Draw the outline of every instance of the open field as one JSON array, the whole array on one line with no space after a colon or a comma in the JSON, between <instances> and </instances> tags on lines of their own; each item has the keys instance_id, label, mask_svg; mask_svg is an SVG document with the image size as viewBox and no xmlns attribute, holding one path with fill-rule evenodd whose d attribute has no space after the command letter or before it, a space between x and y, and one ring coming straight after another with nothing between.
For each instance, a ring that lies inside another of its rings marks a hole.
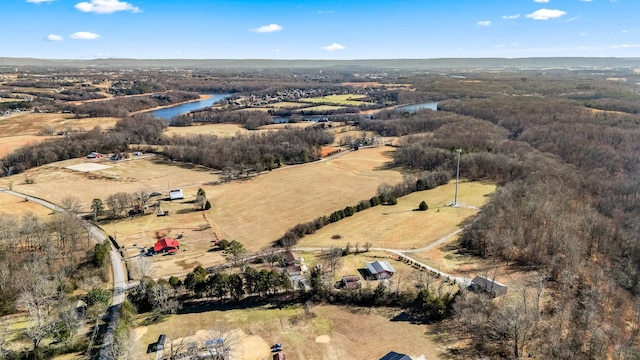
<instances>
[{"instance_id":1,"label":"open field","mask_svg":"<svg viewBox=\"0 0 640 360\"><path fill-rule=\"evenodd\" d=\"M316 106L313 106L297 110L296 112L310 111L319 112L326 112L331 111L340 110L345 108L345 106L333 105L320 105Z\"/></svg>"},{"instance_id":2,"label":"open field","mask_svg":"<svg viewBox=\"0 0 640 360\"><path fill-rule=\"evenodd\" d=\"M110 117L90 118L76 119L73 114L21 112L5 118L0 118L0 136L4 137L28 135L37 135L41 133L44 126L51 126L57 133L67 129L88 130L100 125L103 129L112 128L119 119Z\"/></svg>"},{"instance_id":3,"label":"open field","mask_svg":"<svg viewBox=\"0 0 640 360\"><path fill-rule=\"evenodd\" d=\"M282 168L246 181L241 181L205 188L212 205L210 217L224 239L241 241L251 251L255 251L271 244L281 236L289 228L299 223L311 221L318 217L369 198L375 194L379 185L383 183L395 184L402 180L402 175L394 170L383 170L384 165L391 160L389 153L393 148L377 147L346 153L330 160Z\"/></svg>"},{"instance_id":4,"label":"open field","mask_svg":"<svg viewBox=\"0 0 640 360\"><path fill-rule=\"evenodd\" d=\"M9 195L3 192L0 192L0 215L5 214L15 215L21 217L26 214L30 213L41 219L48 219L52 212L48 209L35 203L27 201L15 196Z\"/></svg>"},{"instance_id":5,"label":"open field","mask_svg":"<svg viewBox=\"0 0 640 360\"><path fill-rule=\"evenodd\" d=\"M51 136L24 135L23 135L16 135L18 136L0 137L0 158L3 157L17 149L23 146L40 142L53 137Z\"/></svg>"},{"instance_id":6,"label":"open field","mask_svg":"<svg viewBox=\"0 0 640 360\"><path fill-rule=\"evenodd\" d=\"M351 308L329 305L320 305L311 308L312 317L306 316L303 308L299 306L280 308L266 307L247 309L230 309L188 313L170 316L160 323L147 326L141 326L135 329L136 346L141 358L146 358L145 353L148 345L155 342L160 334L166 334L168 345L172 339L178 341L186 336L205 335L213 329L224 329L231 332L231 337L236 343L232 355L233 359L260 360L271 356L269 346L275 343L281 343L287 359L378 359L391 350L409 355L416 359L423 354L428 359L442 359L441 355L445 347L434 343L435 336L428 325L418 325L405 321L393 321L392 318L398 314L396 310L381 308Z\"/></svg>"},{"instance_id":7,"label":"open field","mask_svg":"<svg viewBox=\"0 0 640 360\"><path fill-rule=\"evenodd\" d=\"M210 124L194 123L192 126L176 127L171 126L166 129L163 134L167 136L178 135L182 136L189 135L215 135L221 137L231 137L240 134L246 134L251 132L241 125L237 124L220 123L218 124Z\"/></svg>"},{"instance_id":8,"label":"open field","mask_svg":"<svg viewBox=\"0 0 640 360\"><path fill-rule=\"evenodd\" d=\"M9 102L18 102L25 101L24 99L8 98L0 98L0 103Z\"/></svg>"},{"instance_id":9,"label":"open field","mask_svg":"<svg viewBox=\"0 0 640 360\"><path fill-rule=\"evenodd\" d=\"M8 187L9 182L13 182L14 190L25 194L42 197L54 203L60 204L62 199L69 196L78 197L84 210L88 212L91 201L95 198L105 200L109 195L119 192L133 193L138 190L143 189L162 192L167 195L168 188L182 188L187 192L191 191L194 195L198 187L205 183L218 181L218 175L208 169L196 166L168 161L158 156L146 156L141 158L133 158L116 162L105 159L96 160L74 159L54 163L28 170L24 173L0 179L0 186ZM92 172L79 172L65 168L69 166L81 164L86 162L99 163L114 166L108 169ZM26 177L33 179L34 183L29 185L24 182Z\"/></svg>"},{"instance_id":10,"label":"open field","mask_svg":"<svg viewBox=\"0 0 640 360\"><path fill-rule=\"evenodd\" d=\"M301 122L299 123L293 123L271 124L260 127L258 130L247 130L243 125L226 123L206 124L196 123L190 126L182 127L169 127L165 130L164 134L168 136L174 135L179 135L183 136L188 135L215 135L221 137L231 137L240 134L253 134L266 131L271 131L283 129L286 127L293 127L302 128L315 125L313 122Z\"/></svg>"},{"instance_id":11,"label":"open field","mask_svg":"<svg viewBox=\"0 0 640 360\"><path fill-rule=\"evenodd\" d=\"M371 242L373 247L380 247L398 249L407 249L423 247L460 228L462 224L478 212L480 207L488 200L488 195L495 190L495 185L477 182L462 182L459 186L459 202L464 203L466 207L449 207L445 204L453 200L455 180L447 184L434 189L413 193L398 199L398 204L393 206L376 206L357 213L350 217L328 225L316 232L301 239L297 246L303 247L318 246L332 246L344 247L348 242L352 245L358 243L362 246L366 242ZM430 208L426 211L414 211L424 199ZM332 235L340 235L341 239L333 240ZM356 205L356 202L344 205Z\"/></svg>"},{"instance_id":12,"label":"open field","mask_svg":"<svg viewBox=\"0 0 640 360\"><path fill-rule=\"evenodd\" d=\"M344 95L332 95L320 97L310 98L306 98L300 99L300 102L307 103L318 103L339 105L348 106L362 106L368 103L356 100L367 97L364 95L356 95L346 94Z\"/></svg>"}]
</instances>

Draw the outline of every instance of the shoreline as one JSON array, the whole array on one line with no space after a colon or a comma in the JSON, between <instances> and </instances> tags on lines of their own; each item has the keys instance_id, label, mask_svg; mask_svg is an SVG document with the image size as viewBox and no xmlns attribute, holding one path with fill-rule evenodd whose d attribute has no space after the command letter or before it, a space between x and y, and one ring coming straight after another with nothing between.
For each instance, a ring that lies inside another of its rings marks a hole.
<instances>
[{"instance_id":1,"label":"shoreline","mask_svg":"<svg viewBox=\"0 0 640 360\"><path fill-rule=\"evenodd\" d=\"M166 108L168 108L185 104L204 100L208 99L212 97L212 95L208 94L200 94L200 97L197 99L190 100L177 103L165 106L159 106L147 109L139 110L134 112L130 112L129 115L134 115L142 113L154 111Z\"/></svg>"}]
</instances>

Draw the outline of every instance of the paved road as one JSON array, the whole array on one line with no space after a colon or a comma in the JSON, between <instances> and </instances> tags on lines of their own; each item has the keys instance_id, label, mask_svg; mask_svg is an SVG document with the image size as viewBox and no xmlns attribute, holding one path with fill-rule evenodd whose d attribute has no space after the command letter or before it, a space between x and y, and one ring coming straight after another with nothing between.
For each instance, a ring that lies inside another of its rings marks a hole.
<instances>
[{"instance_id":1,"label":"paved road","mask_svg":"<svg viewBox=\"0 0 640 360\"><path fill-rule=\"evenodd\" d=\"M114 292L109 317L110 321L108 326L109 332L114 330L118 311L120 306L125 301L125 291L126 285L125 274L120 256L111 243L111 252L110 250L114 283ZM58 212L66 213L66 210L48 201L35 197L23 194L0 187L0 191L10 195L18 197L40 205ZM105 234L97 227L87 221L83 221L83 225L97 242L102 243L107 241ZM106 359L105 350L109 344L102 343L99 359Z\"/></svg>"}]
</instances>

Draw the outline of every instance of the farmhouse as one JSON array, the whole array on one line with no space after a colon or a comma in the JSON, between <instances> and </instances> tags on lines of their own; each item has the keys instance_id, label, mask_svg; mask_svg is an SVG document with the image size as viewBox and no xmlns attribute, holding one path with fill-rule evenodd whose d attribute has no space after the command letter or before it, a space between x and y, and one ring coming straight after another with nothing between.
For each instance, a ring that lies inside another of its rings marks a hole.
<instances>
[{"instance_id":1,"label":"farmhouse","mask_svg":"<svg viewBox=\"0 0 640 360\"><path fill-rule=\"evenodd\" d=\"M172 253L176 253L179 248L179 243L177 240L169 238L163 238L154 244L154 248L153 249L154 253L165 253L163 252Z\"/></svg>"},{"instance_id":2,"label":"farmhouse","mask_svg":"<svg viewBox=\"0 0 640 360\"><path fill-rule=\"evenodd\" d=\"M283 255L282 261L283 265L286 269L287 273L291 276L297 276L301 275L307 271L308 269L304 263L304 259L298 254L291 251L286 251Z\"/></svg>"},{"instance_id":3,"label":"farmhouse","mask_svg":"<svg viewBox=\"0 0 640 360\"><path fill-rule=\"evenodd\" d=\"M183 199L184 197L182 189L174 189L169 191L169 196L170 200L176 200Z\"/></svg>"},{"instance_id":4,"label":"farmhouse","mask_svg":"<svg viewBox=\"0 0 640 360\"><path fill-rule=\"evenodd\" d=\"M413 360L407 355L403 354L394 352L393 350L382 357L380 360Z\"/></svg>"},{"instance_id":5,"label":"farmhouse","mask_svg":"<svg viewBox=\"0 0 640 360\"><path fill-rule=\"evenodd\" d=\"M355 275L346 275L342 277L342 284L344 288L349 289L356 289L361 288L361 281L359 276Z\"/></svg>"},{"instance_id":6,"label":"farmhouse","mask_svg":"<svg viewBox=\"0 0 640 360\"><path fill-rule=\"evenodd\" d=\"M486 292L490 294L494 297L499 296L506 294L507 290L507 286L498 282L494 280L491 280L485 277L478 275L473 279L468 287L470 291L479 292Z\"/></svg>"},{"instance_id":7,"label":"farmhouse","mask_svg":"<svg viewBox=\"0 0 640 360\"><path fill-rule=\"evenodd\" d=\"M386 261L374 261L372 262L365 262L366 268L374 279L386 279L391 278L396 271L390 263Z\"/></svg>"}]
</instances>

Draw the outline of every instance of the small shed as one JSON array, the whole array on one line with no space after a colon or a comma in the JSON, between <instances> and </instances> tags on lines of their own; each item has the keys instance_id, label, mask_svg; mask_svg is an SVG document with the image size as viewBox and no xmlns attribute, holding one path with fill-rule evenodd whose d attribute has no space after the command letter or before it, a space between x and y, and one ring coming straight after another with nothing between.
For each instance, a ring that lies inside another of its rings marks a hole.
<instances>
[{"instance_id":1,"label":"small shed","mask_svg":"<svg viewBox=\"0 0 640 360\"><path fill-rule=\"evenodd\" d=\"M371 275L374 279L387 279L391 278L396 271L391 264L387 261L375 261L371 262L365 262L365 266Z\"/></svg>"},{"instance_id":2,"label":"small shed","mask_svg":"<svg viewBox=\"0 0 640 360\"><path fill-rule=\"evenodd\" d=\"M279 353L273 354L273 360L286 360L286 357L284 353L280 352Z\"/></svg>"},{"instance_id":3,"label":"small shed","mask_svg":"<svg viewBox=\"0 0 640 360\"><path fill-rule=\"evenodd\" d=\"M177 252L177 249L179 249L179 243L177 240L170 238L163 238L155 243L154 246L153 251L156 253L162 253L164 252L173 253Z\"/></svg>"},{"instance_id":4,"label":"small shed","mask_svg":"<svg viewBox=\"0 0 640 360\"><path fill-rule=\"evenodd\" d=\"M170 200L175 200L184 199L184 195L182 189L174 189L169 191L169 196Z\"/></svg>"},{"instance_id":5,"label":"small shed","mask_svg":"<svg viewBox=\"0 0 640 360\"><path fill-rule=\"evenodd\" d=\"M499 296L506 294L507 290L507 286L494 280L491 280L483 276L478 275L473 279L468 287L469 290L476 292L486 292L490 294L494 297Z\"/></svg>"},{"instance_id":6,"label":"small shed","mask_svg":"<svg viewBox=\"0 0 640 360\"><path fill-rule=\"evenodd\" d=\"M158 339L157 343L156 344L156 351L163 351L166 343L166 336L165 334L161 334Z\"/></svg>"},{"instance_id":7,"label":"small shed","mask_svg":"<svg viewBox=\"0 0 640 360\"><path fill-rule=\"evenodd\" d=\"M407 355L403 354L392 351L382 357L380 360L413 360Z\"/></svg>"},{"instance_id":8,"label":"small shed","mask_svg":"<svg viewBox=\"0 0 640 360\"><path fill-rule=\"evenodd\" d=\"M342 283L344 288L349 289L356 289L361 288L361 280L359 276L355 275L344 275L346 276L342 276Z\"/></svg>"}]
</instances>

